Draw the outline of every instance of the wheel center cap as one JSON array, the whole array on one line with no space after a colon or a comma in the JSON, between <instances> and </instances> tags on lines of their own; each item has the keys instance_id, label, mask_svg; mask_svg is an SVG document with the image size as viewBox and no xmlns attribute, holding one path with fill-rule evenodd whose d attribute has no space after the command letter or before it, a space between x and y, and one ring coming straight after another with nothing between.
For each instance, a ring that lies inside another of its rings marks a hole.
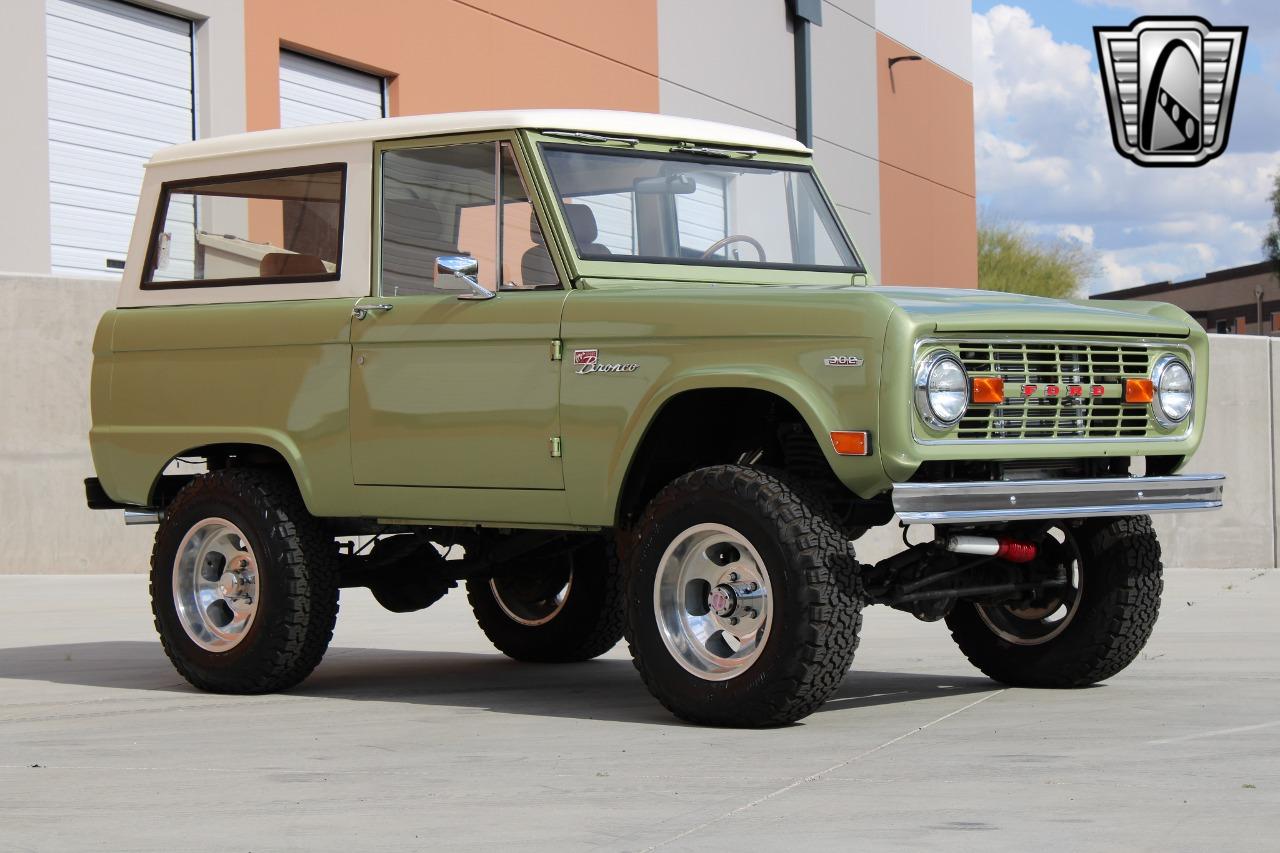
<instances>
[{"instance_id":1,"label":"wheel center cap","mask_svg":"<svg viewBox=\"0 0 1280 853\"><path fill-rule=\"evenodd\" d=\"M220 578L217 587L219 595L228 599L237 599L243 594L245 585L243 580L240 575L230 572L224 572Z\"/></svg>"},{"instance_id":2,"label":"wheel center cap","mask_svg":"<svg viewBox=\"0 0 1280 853\"><path fill-rule=\"evenodd\" d=\"M733 613L737 605L737 597L733 589L724 583L713 588L708 597L708 608L718 616L725 617Z\"/></svg>"}]
</instances>

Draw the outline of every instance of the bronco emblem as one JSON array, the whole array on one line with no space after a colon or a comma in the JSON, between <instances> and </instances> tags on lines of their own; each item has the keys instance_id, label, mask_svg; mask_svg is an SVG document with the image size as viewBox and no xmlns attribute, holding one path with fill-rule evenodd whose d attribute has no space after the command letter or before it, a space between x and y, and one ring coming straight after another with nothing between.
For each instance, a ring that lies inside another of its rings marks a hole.
<instances>
[{"instance_id":1,"label":"bronco emblem","mask_svg":"<svg viewBox=\"0 0 1280 853\"><path fill-rule=\"evenodd\" d=\"M599 363L597 348L588 350L575 350L574 357L575 372L580 375L599 372L604 373L627 373L636 371L640 366L636 363Z\"/></svg>"}]
</instances>

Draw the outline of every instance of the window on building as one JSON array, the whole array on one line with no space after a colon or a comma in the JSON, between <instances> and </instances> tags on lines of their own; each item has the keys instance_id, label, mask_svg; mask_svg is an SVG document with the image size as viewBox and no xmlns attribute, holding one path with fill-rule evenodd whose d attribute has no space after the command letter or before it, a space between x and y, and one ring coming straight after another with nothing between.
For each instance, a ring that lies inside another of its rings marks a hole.
<instances>
[{"instance_id":1,"label":"window on building","mask_svg":"<svg viewBox=\"0 0 1280 853\"><path fill-rule=\"evenodd\" d=\"M62 275L112 276L123 270L146 161L161 147L193 140L192 22L113 0L47 0L46 17L51 259L52 273Z\"/></svg>"},{"instance_id":2,"label":"window on building","mask_svg":"<svg viewBox=\"0 0 1280 853\"><path fill-rule=\"evenodd\" d=\"M1218 319L1215 323L1215 332L1219 334L1228 334L1232 333L1232 325L1230 320L1224 319Z\"/></svg>"},{"instance_id":3,"label":"window on building","mask_svg":"<svg viewBox=\"0 0 1280 853\"><path fill-rule=\"evenodd\" d=\"M339 276L340 264L345 167L332 164L308 168L166 185L162 196L160 224L153 232L144 287L198 286L203 283L240 284L333 280Z\"/></svg>"},{"instance_id":4,"label":"window on building","mask_svg":"<svg viewBox=\"0 0 1280 853\"><path fill-rule=\"evenodd\" d=\"M519 290L560 286L545 240L522 182L509 144L487 142L385 151L382 156L381 292L388 296L465 291L468 285L447 274L436 282L436 258L462 255L478 262L477 282L487 289Z\"/></svg>"},{"instance_id":5,"label":"window on building","mask_svg":"<svg viewBox=\"0 0 1280 853\"><path fill-rule=\"evenodd\" d=\"M382 77L289 51L280 51L280 127L291 127L386 117L385 81Z\"/></svg>"}]
</instances>

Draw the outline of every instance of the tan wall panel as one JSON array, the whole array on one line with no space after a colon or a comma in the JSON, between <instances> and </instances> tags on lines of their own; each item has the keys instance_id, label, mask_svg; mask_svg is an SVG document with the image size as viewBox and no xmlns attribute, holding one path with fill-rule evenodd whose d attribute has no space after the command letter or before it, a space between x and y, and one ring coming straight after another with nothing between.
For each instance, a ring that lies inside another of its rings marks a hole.
<instances>
[{"instance_id":1,"label":"tan wall panel","mask_svg":"<svg viewBox=\"0 0 1280 853\"><path fill-rule=\"evenodd\" d=\"M246 5L246 52L247 126L254 130L279 126L278 58L281 45L389 76L392 115L504 108L573 107L658 111L656 0L596 0L583 15L583 4L560 0L538 4L537 15L508 0L484 0L492 12L453 0L399 0L363 5L334 0L251 0ZM521 22L520 18L537 18L538 31Z\"/></svg>"},{"instance_id":2,"label":"tan wall panel","mask_svg":"<svg viewBox=\"0 0 1280 853\"><path fill-rule=\"evenodd\" d=\"M789 28L787 6L782 0L657 0L659 15L658 39L660 71L664 84L662 112L718 120L794 135L794 38Z\"/></svg>"},{"instance_id":3,"label":"tan wall panel","mask_svg":"<svg viewBox=\"0 0 1280 853\"><path fill-rule=\"evenodd\" d=\"M881 263L880 282L885 284L976 288L977 284L976 207L973 197L929 181L882 162L880 169Z\"/></svg>"}]
</instances>

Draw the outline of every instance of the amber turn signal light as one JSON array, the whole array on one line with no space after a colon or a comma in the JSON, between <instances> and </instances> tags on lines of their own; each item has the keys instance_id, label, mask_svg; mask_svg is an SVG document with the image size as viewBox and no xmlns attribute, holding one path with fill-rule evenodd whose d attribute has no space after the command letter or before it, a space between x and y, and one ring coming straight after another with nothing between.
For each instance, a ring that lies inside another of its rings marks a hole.
<instances>
[{"instance_id":1,"label":"amber turn signal light","mask_svg":"<svg viewBox=\"0 0 1280 853\"><path fill-rule=\"evenodd\" d=\"M971 402L981 404L999 404L1004 402L1004 380L999 377L973 377L972 382Z\"/></svg>"},{"instance_id":2,"label":"amber turn signal light","mask_svg":"<svg viewBox=\"0 0 1280 853\"><path fill-rule=\"evenodd\" d=\"M1154 398L1154 388L1152 380L1143 378L1130 378L1125 380L1125 403L1151 403Z\"/></svg>"},{"instance_id":3,"label":"amber turn signal light","mask_svg":"<svg viewBox=\"0 0 1280 853\"><path fill-rule=\"evenodd\" d=\"M829 434L834 448L838 455L865 456L869 454L869 434L864 431L834 431Z\"/></svg>"}]
</instances>

